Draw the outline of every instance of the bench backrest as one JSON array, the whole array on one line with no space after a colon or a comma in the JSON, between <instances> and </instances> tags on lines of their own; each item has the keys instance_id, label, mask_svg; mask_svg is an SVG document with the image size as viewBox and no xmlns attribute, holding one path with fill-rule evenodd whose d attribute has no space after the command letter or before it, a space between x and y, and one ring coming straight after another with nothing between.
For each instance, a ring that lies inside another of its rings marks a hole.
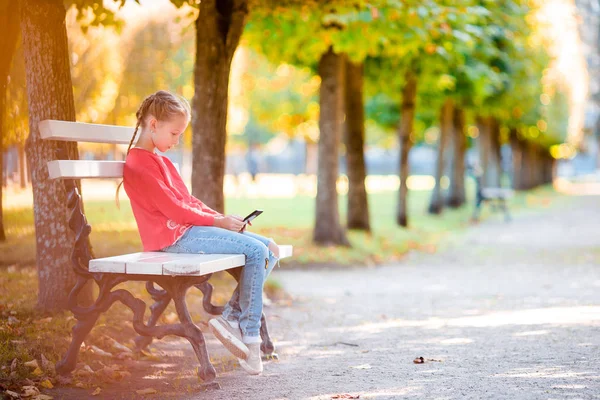
<instances>
[{"instance_id":1,"label":"bench backrest","mask_svg":"<svg viewBox=\"0 0 600 400\"><path fill-rule=\"evenodd\" d=\"M122 126L94 124L53 120L44 120L39 123L40 135L42 139L51 140L114 144L129 144L135 128ZM77 160L54 160L47 163L50 179L77 179L100 178L122 178L124 161Z\"/></svg>"}]
</instances>

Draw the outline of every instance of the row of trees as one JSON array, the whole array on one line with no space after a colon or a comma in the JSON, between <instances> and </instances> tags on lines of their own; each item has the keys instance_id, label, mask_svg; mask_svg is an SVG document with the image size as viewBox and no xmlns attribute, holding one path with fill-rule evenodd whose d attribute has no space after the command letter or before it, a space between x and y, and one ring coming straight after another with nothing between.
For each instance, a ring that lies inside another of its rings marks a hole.
<instances>
[{"instance_id":1,"label":"row of trees","mask_svg":"<svg viewBox=\"0 0 600 400\"><path fill-rule=\"evenodd\" d=\"M556 103L540 100L555 95L553 86L541 83L548 60L536 36L530 1L518 0L489 1L461 0L396 1L390 0L256 2L251 0L195 1L171 0L174 5L192 11L196 57L189 65L189 42L169 40L149 27L135 31L153 43L157 67L134 75L136 79L123 79L116 72L108 81L97 71L86 71L84 58L70 59L67 43L88 47L82 53L102 71L118 71L99 56L92 39L79 43L66 35L64 2L60 0L3 1L12 35L0 37L0 46L10 56L6 66L0 64L1 82L6 82L14 50L20 47L25 61L29 130L26 147L33 185L40 289L39 304L46 308L62 307L73 281L67 256L74 241L66 223L66 203L61 183L47 180L46 164L60 144L40 141L36 123L44 119L75 120L75 95L81 105L93 93L115 90L118 101L104 106L101 121L117 123L116 110L136 108L137 101L122 101L121 93L134 92L139 86L154 91L166 64L193 72L192 131L193 169L192 193L217 210L224 211L223 188L230 69L234 53L242 40L275 65L295 65L319 77L318 148L318 181L314 241L324 245L349 245L339 213L337 187L339 150L343 144L347 153L349 186L347 228L369 230L368 203L365 187L364 145L366 120L386 131L395 131L400 145L400 185L397 210L397 224L407 227L408 157L412 146L420 140L426 127L439 125L436 183L429 210L439 214L446 203L455 208L465 203L464 164L468 121L474 121L486 184L498 185L501 177L499 143L509 140L513 148L517 188L528 188L549 180L552 161L546 148L561 139L564 113L549 113L549 107ZM117 30L123 28L101 1L75 1L81 26L105 25ZM310 106L293 109L294 133L310 136ZM272 128L277 115L252 107L251 119L260 126ZM449 165L451 184L447 195L442 192L441 178ZM136 46L148 42L132 40L123 52L137 54ZM186 73L177 74L176 90L186 86ZM132 58L119 69L136 68L136 60ZM70 156L77 158L77 145L69 144ZM0 101L6 101L4 89Z\"/></svg>"}]
</instances>

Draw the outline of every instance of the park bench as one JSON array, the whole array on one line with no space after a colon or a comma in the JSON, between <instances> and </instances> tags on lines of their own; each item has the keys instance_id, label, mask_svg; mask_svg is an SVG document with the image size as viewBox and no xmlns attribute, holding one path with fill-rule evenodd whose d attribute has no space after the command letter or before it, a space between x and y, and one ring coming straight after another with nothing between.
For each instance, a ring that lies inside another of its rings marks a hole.
<instances>
[{"instance_id":1,"label":"park bench","mask_svg":"<svg viewBox=\"0 0 600 400\"><path fill-rule=\"evenodd\" d=\"M483 179L481 174L475 174L476 188L476 203L474 213L472 217L474 221L478 221L482 206L484 202L489 202L494 212L499 208L504 211L505 221L509 222L511 218L507 204L507 200L511 198L514 194L513 190L507 188L491 187L484 187L482 181Z\"/></svg>"},{"instance_id":2,"label":"park bench","mask_svg":"<svg viewBox=\"0 0 600 400\"><path fill-rule=\"evenodd\" d=\"M210 315L220 315L224 307L211 304L212 285L208 281L214 272L227 270L239 283L242 267L245 263L245 256L241 254L177 254L161 252L142 252L95 259L87 241L91 228L82 210L82 200L76 183L78 179L97 178L122 178L124 161L68 160L66 146L59 146L56 160L47 162L50 179L63 179L70 213L69 225L76 236L71 258L77 281L69 296L68 306L78 321L73 328L72 341L65 356L57 365L57 372L64 374L74 371L80 346L94 326L99 316L118 300L133 311L133 327L139 335L135 340L136 348L141 351L156 338L173 335L185 338L189 341L199 361L198 376L209 386L219 388L218 383L213 382L217 374L210 361L202 331L191 319L185 299L186 292L193 286L203 292L203 307ZM133 134L133 128L52 120L46 120L39 123L41 139L49 140L120 144L128 144ZM124 289L112 290L116 285L128 281L146 281L146 289L154 301L150 308L150 317L144 322L146 304ZM98 297L91 306L79 306L77 300L78 294L91 278L99 287ZM261 349L266 356L276 357L268 332L264 312L261 321ZM160 317L172 299L180 323L162 325L156 325ZM284 245L280 247L280 258L291 257L292 246Z\"/></svg>"}]
</instances>

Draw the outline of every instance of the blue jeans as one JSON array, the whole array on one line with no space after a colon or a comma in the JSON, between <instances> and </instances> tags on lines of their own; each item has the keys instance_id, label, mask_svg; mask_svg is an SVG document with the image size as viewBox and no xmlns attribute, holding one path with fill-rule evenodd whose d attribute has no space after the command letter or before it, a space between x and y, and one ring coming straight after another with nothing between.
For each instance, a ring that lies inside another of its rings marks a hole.
<instances>
[{"instance_id":1,"label":"blue jeans","mask_svg":"<svg viewBox=\"0 0 600 400\"><path fill-rule=\"evenodd\" d=\"M193 226L174 244L163 249L163 252L197 254L203 253L216 254L244 254L246 258L246 263L242 270L240 281L231 298L224 308L223 317L229 321L238 321L245 343L260 343L260 331L263 302L262 294L265 280L272 270L278 260L268 248L271 239L249 232L239 233L211 226Z\"/></svg>"}]
</instances>

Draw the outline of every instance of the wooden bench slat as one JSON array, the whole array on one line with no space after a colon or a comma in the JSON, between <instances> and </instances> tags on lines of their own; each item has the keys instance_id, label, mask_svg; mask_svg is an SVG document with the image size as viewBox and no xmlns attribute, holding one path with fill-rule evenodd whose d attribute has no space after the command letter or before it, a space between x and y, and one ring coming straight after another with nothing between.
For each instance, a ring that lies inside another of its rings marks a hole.
<instances>
[{"instance_id":1,"label":"wooden bench slat","mask_svg":"<svg viewBox=\"0 0 600 400\"><path fill-rule=\"evenodd\" d=\"M140 252L117 256L95 259L91 260L89 266L90 272L119 273L142 275L199 276L244 265L245 259L244 254L191 254L156 252ZM291 257L293 252L293 246L289 245L279 245L280 259Z\"/></svg>"},{"instance_id":2,"label":"wooden bench slat","mask_svg":"<svg viewBox=\"0 0 600 400\"><path fill-rule=\"evenodd\" d=\"M49 175L50 179L73 179L96 178L122 178L123 174L124 161L108 161L86 160L55 160L47 162Z\"/></svg>"},{"instance_id":3,"label":"wooden bench slat","mask_svg":"<svg viewBox=\"0 0 600 400\"><path fill-rule=\"evenodd\" d=\"M93 124L78 122L74 122L54 120L44 120L39 123L40 137L43 139L99 143L126 144L130 143L135 127L129 127L110 125Z\"/></svg>"},{"instance_id":4,"label":"wooden bench slat","mask_svg":"<svg viewBox=\"0 0 600 400\"><path fill-rule=\"evenodd\" d=\"M50 179L98 179L123 178L123 169L126 162L122 161L81 160L80 160L54 160L47 163L49 175ZM175 168L180 171L178 164L174 163Z\"/></svg>"}]
</instances>

